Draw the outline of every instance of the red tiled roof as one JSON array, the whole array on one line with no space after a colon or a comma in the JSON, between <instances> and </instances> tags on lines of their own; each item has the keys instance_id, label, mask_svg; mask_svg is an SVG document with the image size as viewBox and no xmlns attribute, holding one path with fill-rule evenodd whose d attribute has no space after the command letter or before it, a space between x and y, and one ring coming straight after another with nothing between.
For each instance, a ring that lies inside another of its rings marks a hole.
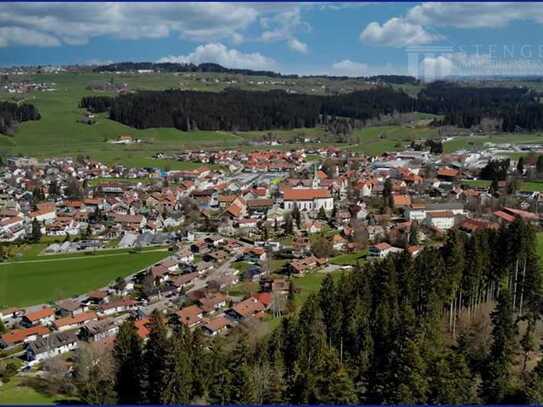
<instances>
[{"instance_id":1,"label":"red tiled roof","mask_svg":"<svg viewBox=\"0 0 543 407\"><path fill-rule=\"evenodd\" d=\"M411 203L411 199L409 195L405 195L401 194L403 195L393 195L392 198L394 206L409 206Z\"/></svg>"},{"instance_id":2,"label":"red tiled roof","mask_svg":"<svg viewBox=\"0 0 543 407\"><path fill-rule=\"evenodd\" d=\"M49 308L44 308L40 310L30 313L24 315L24 317L28 320L32 322L35 322L40 320L54 315L54 311L53 309L48 307Z\"/></svg>"},{"instance_id":3,"label":"red tiled roof","mask_svg":"<svg viewBox=\"0 0 543 407\"><path fill-rule=\"evenodd\" d=\"M8 346L16 344L21 343L28 337L34 335L42 336L49 333L49 328L42 326L33 327L24 329L17 329L7 333L1 336L2 341Z\"/></svg>"},{"instance_id":4,"label":"red tiled roof","mask_svg":"<svg viewBox=\"0 0 543 407\"><path fill-rule=\"evenodd\" d=\"M441 167L440 169L439 167L437 174L438 176L451 177L456 177L459 173L459 171L458 170L446 167Z\"/></svg>"},{"instance_id":5,"label":"red tiled roof","mask_svg":"<svg viewBox=\"0 0 543 407\"><path fill-rule=\"evenodd\" d=\"M329 198L331 197L330 192L326 189L299 188L297 189L286 189L283 191L284 195L284 199L288 201L298 201L320 199Z\"/></svg>"},{"instance_id":6,"label":"red tiled roof","mask_svg":"<svg viewBox=\"0 0 543 407\"><path fill-rule=\"evenodd\" d=\"M140 320L135 321L135 326L137 330L138 335L143 339L147 337L150 333L150 330L148 326L150 322L150 318L147 317Z\"/></svg>"},{"instance_id":7,"label":"red tiled roof","mask_svg":"<svg viewBox=\"0 0 543 407\"><path fill-rule=\"evenodd\" d=\"M93 311L89 311L91 312L86 312L78 314L73 317L68 317L59 319L54 322L54 325L58 328L62 328L60 327L67 326L76 324L80 324L90 320L97 319L97 314Z\"/></svg>"},{"instance_id":8,"label":"red tiled roof","mask_svg":"<svg viewBox=\"0 0 543 407\"><path fill-rule=\"evenodd\" d=\"M245 300L235 305L234 305L233 309L240 315L244 317L248 317L253 315L260 311L264 311L264 305L254 297L250 297Z\"/></svg>"},{"instance_id":9,"label":"red tiled roof","mask_svg":"<svg viewBox=\"0 0 543 407\"><path fill-rule=\"evenodd\" d=\"M507 222L513 222L515 219L515 217L509 214L502 211L496 211L495 210L494 215L506 221Z\"/></svg>"},{"instance_id":10,"label":"red tiled roof","mask_svg":"<svg viewBox=\"0 0 543 407\"><path fill-rule=\"evenodd\" d=\"M181 323L189 327L193 326L201 321L201 314L204 312L201 308L195 305L193 305L184 308L177 312Z\"/></svg>"}]
</instances>

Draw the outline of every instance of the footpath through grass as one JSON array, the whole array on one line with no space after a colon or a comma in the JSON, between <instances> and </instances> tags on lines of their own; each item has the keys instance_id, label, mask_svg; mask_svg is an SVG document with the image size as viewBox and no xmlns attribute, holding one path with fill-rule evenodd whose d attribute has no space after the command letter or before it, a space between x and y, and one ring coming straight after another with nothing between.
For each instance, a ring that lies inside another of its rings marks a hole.
<instances>
[{"instance_id":1,"label":"footpath through grass","mask_svg":"<svg viewBox=\"0 0 543 407\"><path fill-rule=\"evenodd\" d=\"M88 255L80 255L74 258L57 256L53 257L43 256L29 260L0 264L0 309L11 306L25 306L49 302L85 293L104 286L120 277L125 277L142 269L168 256L168 251L146 251L138 253L122 252L118 253L110 252L104 254Z\"/></svg>"}]
</instances>

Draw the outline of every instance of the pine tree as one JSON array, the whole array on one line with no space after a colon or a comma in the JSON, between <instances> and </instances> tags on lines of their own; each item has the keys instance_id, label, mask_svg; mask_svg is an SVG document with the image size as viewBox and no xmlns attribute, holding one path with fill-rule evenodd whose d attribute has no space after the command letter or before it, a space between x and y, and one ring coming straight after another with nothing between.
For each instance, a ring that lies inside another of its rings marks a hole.
<instances>
[{"instance_id":1,"label":"pine tree","mask_svg":"<svg viewBox=\"0 0 543 407\"><path fill-rule=\"evenodd\" d=\"M512 301L509 292L505 287L501 289L496 309L492 314L492 320L493 326L492 335L493 341L490 353L487 360L486 367L483 371L482 378L481 396L486 403L498 403L503 402L510 390L514 348L515 344L516 326L513 317Z\"/></svg>"},{"instance_id":2,"label":"pine tree","mask_svg":"<svg viewBox=\"0 0 543 407\"><path fill-rule=\"evenodd\" d=\"M328 220L324 207L321 207L319 210L318 215L318 219L322 220L327 222Z\"/></svg>"},{"instance_id":3,"label":"pine tree","mask_svg":"<svg viewBox=\"0 0 543 407\"><path fill-rule=\"evenodd\" d=\"M292 235L293 231L293 223L292 216L289 214L287 214L286 216L285 214L284 225L285 234L290 235Z\"/></svg>"},{"instance_id":4,"label":"pine tree","mask_svg":"<svg viewBox=\"0 0 543 407\"><path fill-rule=\"evenodd\" d=\"M144 358L146 399L148 403L155 404L160 404L164 385L164 376L168 370L168 366L167 362L171 351L171 343L168 337L167 327L161 314L157 310L152 314L149 326L150 333L145 346Z\"/></svg>"},{"instance_id":5,"label":"pine tree","mask_svg":"<svg viewBox=\"0 0 543 407\"><path fill-rule=\"evenodd\" d=\"M144 394L143 389L143 373L142 341L138 334L136 328L132 320L127 320L121 326L117 335L113 352L116 369L116 374L115 387L119 404L138 404L142 402Z\"/></svg>"},{"instance_id":6,"label":"pine tree","mask_svg":"<svg viewBox=\"0 0 543 407\"><path fill-rule=\"evenodd\" d=\"M280 404L284 402L284 398L286 387L284 377L285 371L282 356L278 350L276 350L272 367L270 380L269 385L265 393L264 398L264 404Z\"/></svg>"},{"instance_id":7,"label":"pine tree","mask_svg":"<svg viewBox=\"0 0 543 407\"><path fill-rule=\"evenodd\" d=\"M191 350L185 342L185 338L178 336L172 339L173 345L171 352L167 356L166 367L164 372L162 373L163 377L164 387L159 389L160 393L160 404L189 404L192 400L192 369L190 356Z\"/></svg>"},{"instance_id":8,"label":"pine tree","mask_svg":"<svg viewBox=\"0 0 543 407\"><path fill-rule=\"evenodd\" d=\"M442 355L433 363L429 364L429 369L427 373L430 383L430 394L428 402L431 404L471 404L477 402L474 381L468 366L464 357L461 352L449 352L448 355Z\"/></svg>"},{"instance_id":9,"label":"pine tree","mask_svg":"<svg viewBox=\"0 0 543 407\"><path fill-rule=\"evenodd\" d=\"M41 238L42 237L41 226L36 217L32 222L31 239L34 242L38 242Z\"/></svg>"},{"instance_id":10,"label":"pine tree","mask_svg":"<svg viewBox=\"0 0 543 407\"><path fill-rule=\"evenodd\" d=\"M354 385L348 373L345 368L341 367L340 369L334 372L331 380L330 391L330 399L329 404L340 404L345 405L356 404L358 400Z\"/></svg>"},{"instance_id":11,"label":"pine tree","mask_svg":"<svg viewBox=\"0 0 543 407\"><path fill-rule=\"evenodd\" d=\"M295 205L292 211L292 218L294 219L296 226L300 231L301 227L301 214L299 209L298 206Z\"/></svg>"},{"instance_id":12,"label":"pine tree","mask_svg":"<svg viewBox=\"0 0 543 407\"><path fill-rule=\"evenodd\" d=\"M319 302L323 317L323 321L325 326L328 339L332 345L339 346L340 340L342 316L341 311L341 305L339 302L339 296L336 290L336 286L332 277L329 273L323 281L319 293Z\"/></svg>"},{"instance_id":13,"label":"pine tree","mask_svg":"<svg viewBox=\"0 0 543 407\"><path fill-rule=\"evenodd\" d=\"M539 405L543 404L543 360L540 360L534 369L526 376L524 392L526 397L527 402L532 405Z\"/></svg>"},{"instance_id":14,"label":"pine tree","mask_svg":"<svg viewBox=\"0 0 543 407\"><path fill-rule=\"evenodd\" d=\"M537 159L536 166L536 171L538 175L543 174L543 155L539 155Z\"/></svg>"}]
</instances>

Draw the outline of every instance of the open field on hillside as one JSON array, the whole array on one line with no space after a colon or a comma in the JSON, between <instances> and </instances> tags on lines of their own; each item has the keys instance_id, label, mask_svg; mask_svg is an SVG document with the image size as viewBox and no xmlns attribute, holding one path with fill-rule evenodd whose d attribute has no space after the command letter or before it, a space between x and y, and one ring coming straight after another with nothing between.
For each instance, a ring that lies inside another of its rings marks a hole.
<instances>
[{"instance_id":1,"label":"open field on hillside","mask_svg":"<svg viewBox=\"0 0 543 407\"><path fill-rule=\"evenodd\" d=\"M504 134L500 134L484 136L480 135L468 136L459 136L448 142L444 143L444 152L448 153L463 149L470 150L479 149L486 143L502 144L505 143L517 144L536 143L543 143L543 134L536 133L524 134L518 134L506 133Z\"/></svg>"},{"instance_id":2,"label":"open field on hillside","mask_svg":"<svg viewBox=\"0 0 543 407\"><path fill-rule=\"evenodd\" d=\"M40 82L55 83L56 90L51 92L32 92L23 96L25 101L36 105L42 115L42 120L22 123L14 137L0 136L0 153L30 155L40 158L85 155L109 164L118 163L133 167L159 167L165 169L192 169L200 165L196 163L151 159L158 152L180 152L190 148L240 148L247 150L256 148L248 142L260 140L269 133L284 143L280 146L263 148L288 149L302 147L320 147L331 145L373 155L403 149L412 141L425 139L437 136L437 129L428 127L413 128L398 126L371 127L354 131L354 144L293 144L299 136L313 138L324 135L324 129L297 129L239 133L216 131L203 131L183 132L169 128L138 130L107 119L105 114L98 114L95 125L79 123L85 109L78 108L81 97L89 95L111 95L111 93L87 90L90 82L111 80L127 83L130 90L157 90L174 88L210 91L219 91L230 85L225 80L226 76L220 74L178 75L165 73L142 75L131 74L62 73L33 75L29 79ZM241 89L266 90L273 88L297 88L306 93L321 93L324 89L339 86L345 88L363 86L354 80L336 81L313 79L278 81L256 77L230 77L227 80L234 79ZM536 135L513 134L492 136L458 137L445 144L446 153L460 149L478 147L488 141L497 143L510 142L518 143L543 141L543 137ZM122 135L129 135L143 142L135 144L119 145L108 143ZM13 95L0 92L0 100L11 100ZM432 115L418 114L421 120Z\"/></svg>"},{"instance_id":3,"label":"open field on hillside","mask_svg":"<svg viewBox=\"0 0 543 407\"><path fill-rule=\"evenodd\" d=\"M384 126L382 127L371 127L355 130L354 135L355 144L346 148L352 151L373 155L377 155L386 152L396 151L405 149L412 141L423 140L437 136L437 129L426 127L416 128L396 126Z\"/></svg>"},{"instance_id":4,"label":"open field on hillside","mask_svg":"<svg viewBox=\"0 0 543 407\"><path fill-rule=\"evenodd\" d=\"M523 181L519 183L519 190L525 192L536 192L543 191L543 181ZM492 181L484 180L462 180L462 184L478 188L488 188Z\"/></svg>"},{"instance_id":5,"label":"open field on hillside","mask_svg":"<svg viewBox=\"0 0 543 407\"><path fill-rule=\"evenodd\" d=\"M98 252L94 255L51 256L30 257L17 261L0 263L0 308L11 306L24 306L48 302L84 293L103 286L119 277L124 277L142 269L160 260L168 255L167 249L158 249L132 253L125 251L110 251L102 253Z\"/></svg>"}]
</instances>

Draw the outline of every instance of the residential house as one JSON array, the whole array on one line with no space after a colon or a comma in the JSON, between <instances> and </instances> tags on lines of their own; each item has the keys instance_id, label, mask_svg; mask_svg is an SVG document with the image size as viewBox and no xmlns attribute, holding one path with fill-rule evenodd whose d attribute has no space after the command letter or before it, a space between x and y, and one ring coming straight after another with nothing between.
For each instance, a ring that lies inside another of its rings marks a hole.
<instances>
[{"instance_id":1,"label":"residential house","mask_svg":"<svg viewBox=\"0 0 543 407\"><path fill-rule=\"evenodd\" d=\"M79 335L80 339L89 342L98 342L108 338L116 336L119 330L119 326L114 320L110 318L99 320L92 320L85 324L81 329Z\"/></svg>"},{"instance_id":2,"label":"residential house","mask_svg":"<svg viewBox=\"0 0 543 407\"><path fill-rule=\"evenodd\" d=\"M4 334L0 338L0 348L6 348L29 342L34 341L41 337L47 336L50 332L48 328L40 325L27 328L16 329Z\"/></svg>"},{"instance_id":3,"label":"residential house","mask_svg":"<svg viewBox=\"0 0 543 407\"><path fill-rule=\"evenodd\" d=\"M202 326L202 331L207 335L211 336L215 336L227 333L232 326L232 322L223 315L220 315L210 320Z\"/></svg>"},{"instance_id":4,"label":"residential house","mask_svg":"<svg viewBox=\"0 0 543 407\"><path fill-rule=\"evenodd\" d=\"M447 230L453 228L455 224L455 216L453 212L449 211L437 211L428 213L425 222L425 224L431 227L435 228L439 230Z\"/></svg>"},{"instance_id":5,"label":"residential house","mask_svg":"<svg viewBox=\"0 0 543 407\"><path fill-rule=\"evenodd\" d=\"M138 302L132 299L128 298L120 298L112 301L108 303L100 304L97 308L97 312L99 316L107 316L119 313L132 311L137 309Z\"/></svg>"},{"instance_id":6,"label":"residential house","mask_svg":"<svg viewBox=\"0 0 543 407\"><path fill-rule=\"evenodd\" d=\"M55 319L55 310L49 307L46 307L39 310L28 313L23 316L20 324L24 327L30 327L38 325L49 326Z\"/></svg>"},{"instance_id":7,"label":"residential house","mask_svg":"<svg viewBox=\"0 0 543 407\"><path fill-rule=\"evenodd\" d=\"M79 328L89 322L97 320L97 314L93 311L86 312L80 313L74 316L71 316L55 320L53 323L54 328L59 331L65 331L74 329Z\"/></svg>"},{"instance_id":8,"label":"residential house","mask_svg":"<svg viewBox=\"0 0 543 407\"><path fill-rule=\"evenodd\" d=\"M181 323L191 329L192 329L201 324L203 320L203 310L199 307L195 305L190 306L186 307L177 312L177 314Z\"/></svg>"},{"instance_id":9,"label":"residential house","mask_svg":"<svg viewBox=\"0 0 543 407\"><path fill-rule=\"evenodd\" d=\"M226 311L227 315L237 321L256 316L260 313L263 313L265 310L265 306L261 303L254 297L250 297L236 304L230 309Z\"/></svg>"},{"instance_id":10,"label":"residential house","mask_svg":"<svg viewBox=\"0 0 543 407\"><path fill-rule=\"evenodd\" d=\"M384 242L369 246L368 252L368 256L375 257L383 258L387 256L392 253L398 253L403 251L403 249L391 246L391 245L385 242Z\"/></svg>"},{"instance_id":11,"label":"residential house","mask_svg":"<svg viewBox=\"0 0 543 407\"><path fill-rule=\"evenodd\" d=\"M29 344L26 350L26 359L29 361L43 361L78 348L78 338L76 334L71 332L60 332L58 333L54 333L46 337L43 337Z\"/></svg>"}]
</instances>

